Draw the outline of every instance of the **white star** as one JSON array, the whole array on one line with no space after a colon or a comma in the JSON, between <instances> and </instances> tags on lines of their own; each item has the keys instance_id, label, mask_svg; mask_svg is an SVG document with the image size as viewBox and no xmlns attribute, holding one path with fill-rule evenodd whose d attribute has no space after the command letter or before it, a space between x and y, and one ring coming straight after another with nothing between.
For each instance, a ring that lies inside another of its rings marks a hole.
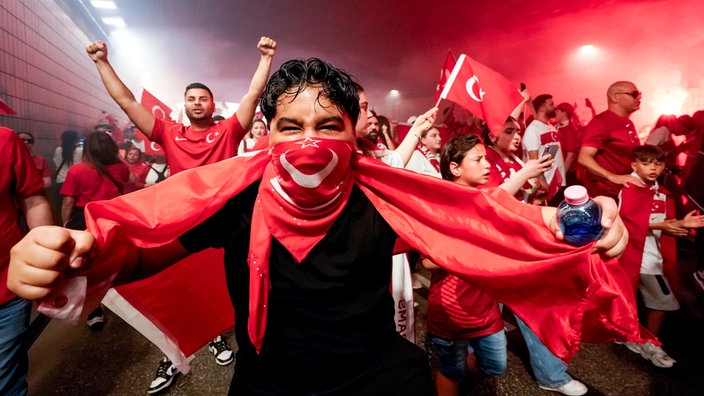
<instances>
[{"instance_id":1,"label":"white star","mask_svg":"<svg viewBox=\"0 0 704 396\"><path fill-rule=\"evenodd\" d=\"M297 143L297 144L301 144L301 149L303 149L307 147L314 147L318 148L320 147L316 144L323 142L320 140L315 140L311 138L306 138L302 141Z\"/></svg>"}]
</instances>

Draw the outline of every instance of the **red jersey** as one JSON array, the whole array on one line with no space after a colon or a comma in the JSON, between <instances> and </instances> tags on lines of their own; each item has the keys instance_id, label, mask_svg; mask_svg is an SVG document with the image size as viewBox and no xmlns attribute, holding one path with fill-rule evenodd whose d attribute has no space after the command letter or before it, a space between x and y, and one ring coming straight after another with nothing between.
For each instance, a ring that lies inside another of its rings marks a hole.
<instances>
[{"instance_id":1,"label":"red jersey","mask_svg":"<svg viewBox=\"0 0 704 396\"><path fill-rule=\"evenodd\" d=\"M127 184L129 179L129 169L125 163L121 162L107 166L107 171L117 183L114 182L108 177L99 173L92 164L86 162L82 162L73 165L69 169L66 180L63 185L60 192L61 195L74 197L76 200L75 206L80 207L85 206L88 202L111 199L122 195L125 191L125 184Z\"/></svg>"},{"instance_id":2,"label":"red jersey","mask_svg":"<svg viewBox=\"0 0 704 396\"><path fill-rule=\"evenodd\" d=\"M42 195L44 186L41 175L37 169L32 158L23 141L11 129L0 127L0 145L3 149L3 154L0 160L0 305L12 299L15 295L7 289L7 273L9 261L9 253L12 246L23 237L18 225L17 219L19 200L36 195Z\"/></svg>"},{"instance_id":3,"label":"red jersey","mask_svg":"<svg viewBox=\"0 0 704 396\"><path fill-rule=\"evenodd\" d=\"M156 117L151 139L162 146L172 175L188 169L217 162L235 156L240 142L247 132L242 127L236 115L211 126L205 130L195 131L190 127L170 120L162 120Z\"/></svg>"},{"instance_id":4,"label":"red jersey","mask_svg":"<svg viewBox=\"0 0 704 396\"><path fill-rule=\"evenodd\" d=\"M52 176L51 168L50 168L47 160L43 156L37 155L33 155L32 158L36 167L39 171L43 178Z\"/></svg>"},{"instance_id":5,"label":"red jersey","mask_svg":"<svg viewBox=\"0 0 704 396\"><path fill-rule=\"evenodd\" d=\"M485 185L480 186L480 188L497 187L501 185L517 172L522 169L522 164L517 159L511 162L505 161L498 152L492 146L487 146L486 157L491 166L489 180ZM514 195L517 199L522 201L524 197L524 190L530 191L531 187L530 183L525 183L521 190Z\"/></svg>"},{"instance_id":6,"label":"red jersey","mask_svg":"<svg viewBox=\"0 0 704 396\"><path fill-rule=\"evenodd\" d=\"M572 153L578 154L581 144L578 129L571 123L564 125L557 125L558 136L560 143L560 145L564 155L571 152Z\"/></svg>"},{"instance_id":7,"label":"red jersey","mask_svg":"<svg viewBox=\"0 0 704 396\"><path fill-rule=\"evenodd\" d=\"M598 150L595 159L598 164L608 171L618 175L626 175L631 174L632 150L640 145L640 141L633 123L630 119L622 117L610 110L606 110L592 119L585 129L582 143L582 147L592 147ZM622 186L610 182L602 177L597 176L580 166L578 177L587 189L590 196L604 195L616 197Z\"/></svg>"},{"instance_id":8,"label":"red jersey","mask_svg":"<svg viewBox=\"0 0 704 396\"><path fill-rule=\"evenodd\" d=\"M492 334L502 330L504 323L496 300L467 282L443 270L434 270L432 274L432 280L428 296L428 309L426 318L427 332L436 336L449 339L459 339L474 338Z\"/></svg>"},{"instance_id":9,"label":"red jersey","mask_svg":"<svg viewBox=\"0 0 704 396\"><path fill-rule=\"evenodd\" d=\"M135 164L128 164L129 169L130 173L134 175L135 179L136 179L134 183L130 181L125 185L125 189L124 193L132 192L140 189L144 187L146 183L146 179L151 167L144 163L140 162Z\"/></svg>"}]
</instances>

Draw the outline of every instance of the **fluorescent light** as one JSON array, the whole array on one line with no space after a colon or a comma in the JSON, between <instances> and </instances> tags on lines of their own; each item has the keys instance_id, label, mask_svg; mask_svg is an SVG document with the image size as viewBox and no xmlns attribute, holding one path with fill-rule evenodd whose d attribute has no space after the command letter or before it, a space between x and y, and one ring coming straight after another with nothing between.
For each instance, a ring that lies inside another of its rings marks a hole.
<instances>
[{"instance_id":1,"label":"fluorescent light","mask_svg":"<svg viewBox=\"0 0 704 396\"><path fill-rule=\"evenodd\" d=\"M116 5L113 1L107 0L91 0L91 5L96 8L107 9L117 9Z\"/></svg>"},{"instance_id":2,"label":"fluorescent light","mask_svg":"<svg viewBox=\"0 0 704 396\"><path fill-rule=\"evenodd\" d=\"M108 25L116 27L125 27L126 25L122 17L105 17L103 19L102 17L102 22Z\"/></svg>"}]
</instances>

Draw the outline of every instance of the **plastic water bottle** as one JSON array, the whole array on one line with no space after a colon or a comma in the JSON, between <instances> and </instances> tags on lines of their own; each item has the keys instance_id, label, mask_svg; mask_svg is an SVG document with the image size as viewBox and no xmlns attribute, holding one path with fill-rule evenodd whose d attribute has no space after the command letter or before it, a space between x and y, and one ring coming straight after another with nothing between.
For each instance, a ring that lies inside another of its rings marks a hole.
<instances>
[{"instance_id":1,"label":"plastic water bottle","mask_svg":"<svg viewBox=\"0 0 704 396\"><path fill-rule=\"evenodd\" d=\"M564 193L565 200L557 207L557 221L559 226L565 237L565 241L575 246L582 246L599 239L602 235L604 231L600 223L601 219L601 209L597 203L589 198L587 191L583 186L575 185L567 188Z\"/></svg>"}]
</instances>

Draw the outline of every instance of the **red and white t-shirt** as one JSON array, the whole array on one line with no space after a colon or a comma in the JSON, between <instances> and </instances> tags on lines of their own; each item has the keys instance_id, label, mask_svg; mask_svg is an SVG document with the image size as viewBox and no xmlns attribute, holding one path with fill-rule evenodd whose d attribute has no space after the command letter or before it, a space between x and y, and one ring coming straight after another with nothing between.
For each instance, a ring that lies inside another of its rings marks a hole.
<instances>
[{"instance_id":1,"label":"red and white t-shirt","mask_svg":"<svg viewBox=\"0 0 704 396\"><path fill-rule=\"evenodd\" d=\"M233 157L237 154L238 144L246 134L247 131L243 129L236 115L213 125L205 130L194 131L191 127L168 120L162 120L156 117L151 139L162 146L172 175L188 169L216 162Z\"/></svg>"}]
</instances>

